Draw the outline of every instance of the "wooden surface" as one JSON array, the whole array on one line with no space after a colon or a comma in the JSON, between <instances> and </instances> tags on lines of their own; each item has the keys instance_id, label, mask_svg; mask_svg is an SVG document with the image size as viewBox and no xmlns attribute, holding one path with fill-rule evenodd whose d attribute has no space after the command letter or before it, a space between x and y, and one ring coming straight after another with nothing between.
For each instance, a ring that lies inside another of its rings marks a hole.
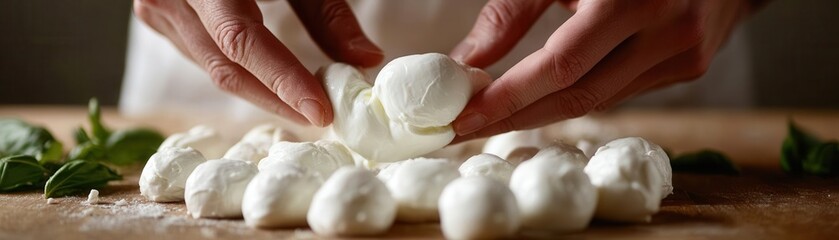
<instances>
[{"instance_id":1,"label":"wooden surface","mask_svg":"<svg viewBox=\"0 0 839 240\"><path fill-rule=\"evenodd\" d=\"M734 111L649 111L627 110L559 124L548 127L549 135L560 140L572 141L579 138L611 138L623 136L642 136L678 152L710 148L719 149L731 156L744 172L738 176L675 174L673 178L676 193L663 200L661 210L649 224L621 224L595 221L587 230L573 234L551 235L523 232L519 238L608 238L679 239L683 238L836 239L839 234L839 178L791 177L780 172L778 165L779 146L785 132L785 122L791 116L806 128L825 138L839 139L839 112L783 111L742 112ZM102 204L84 205L85 196L62 198L58 204L47 204L40 192L0 194L0 239L237 239L318 238L308 229L278 229L274 230L252 229L239 220L193 219L186 216L184 204L160 204L147 201L138 194L136 169L122 169L129 177L101 191ZM166 133L181 131L197 123L205 123L221 129L234 138L256 124L227 120L223 117L153 116L125 119L110 111L105 111L106 123L116 127L144 125L157 128ZM83 108L0 106L0 117L17 117L46 126L69 147L71 129L86 121ZM415 238L441 238L439 226L435 224L396 224L384 237ZM322 129L289 127L309 140L321 135ZM482 145L480 140L467 143L465 155L473 154ZM115 204L124 199L125 205Z\"/></svg>"}]
</instances>

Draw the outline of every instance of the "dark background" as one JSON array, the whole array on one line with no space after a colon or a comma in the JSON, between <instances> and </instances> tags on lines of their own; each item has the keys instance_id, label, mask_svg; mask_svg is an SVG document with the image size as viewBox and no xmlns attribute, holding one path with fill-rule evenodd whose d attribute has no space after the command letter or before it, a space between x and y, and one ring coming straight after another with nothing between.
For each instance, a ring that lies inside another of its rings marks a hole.
<instances>
[{"instance_id":1,"label":"dark background","mask_svg":"<svg viewBox=\"0 0 839 240\"><path fill-rule=\"evenodd\" d=\"M0 104L84 104L90 96L97 96L104 104L113 105L118 101L124 65L129 16L132 4L131 0L1 0L0 5L0 84ZM751 45L752 60L756 91L755 105L764 108L820 108L839 109L839 13L839 0L776 0L744 23Z\"/></svg>"}]
</instances>

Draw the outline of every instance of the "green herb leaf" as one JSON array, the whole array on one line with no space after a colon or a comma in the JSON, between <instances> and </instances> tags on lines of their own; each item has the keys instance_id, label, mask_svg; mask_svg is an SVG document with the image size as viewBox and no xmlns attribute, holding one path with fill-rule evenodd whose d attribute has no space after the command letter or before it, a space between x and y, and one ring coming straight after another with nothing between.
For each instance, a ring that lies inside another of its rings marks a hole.
<instances>
[{"instance_id":1,"label":"green herb leaf","mask_svg":"<svg viewBox=\"0 0 839 240\"><path fill-rule=\"evenodd\" d=\"M784 171L797 174L803 172L803 162L811 150L822 143L818 138L798 128L794 122L791 119L788 124L788 134L782 145L781 154L781 165Z\"/></svg>"},{"instance_id":2,"label":"green herb leaf","mask_svg":"<svg viewBox=\"0 0 839 240\"><path fill-rule=\"evenodd\" d=\"M55 173L46 183L44 190L44 198L65 196L81 192L89 191L91 189L100 189L105 186L110 181L123 179L120 175L100 162L79 160L74 160L67 163L58 170Z\"/></svg>"},{"instance_id":3,"label":"green herb leaf","mask_svg":"<svg viewBox=\"0 0 839 240\"><path fill-rule=\"evenodd\" d=\"M827 176L839 173L839 144L834 141L823 143L811 149L802 163L803 171L808 174L823 176Z\"/></svg>"},{"instance_id":4,"label":"green herb leaf","mask_svg":"<svg viewBox=\"0 0 839 240\"><path fill-rule=\"evenodd\" d=\"M73 160L82 159L96 161L106 161L106 150L104 146L98 145L93 142L85 142L73 148L68 155L68 160Z\"/></svg>"},{"instance_id":5,"label":"green herb leaf","mask_svg":"<svg viewBox=\"0 0 839 240\"><path fill-rule=\"evenodd\" d=\"M33 156L20 155L1 158L0 161L0 192L6 192L10 191L34 188L43 185L48 173L47 169L38 164L38 162Z\"/></svg>"},{"instance_id":6,"label":"green herb leaf","mask_svg":"<svg viewBox=\"0 0 839 240\"><path fill-rule=\"evenodd\" d=\"M684 172L706 174L718 174L735 175L739 174L738 168L723 154L717 151L711 150L704 150L692 153L684 154L670 160L671 167L674 172Z\"/></svg>"},{"instance_id":7,"label":"green herb leaf","mask_svg":"<svg viewBox=\"0 0 839 240\"><path fill-rule=\"evenodd\" d=\"M155 153L162 142L164 141L164 137L159 133L152 130L139 128L139 129L120 130L113 133L109 138L106 144L108 162L117 165L126 165L139 162L141 163L147 161L151 155Z\"/></svg>"},{"instance_id":8,"label":"green herb leaf","mask_svg":"<svg viewBox=\"0 0 839 240\"><path fill-rule=\"evenodd\" d=\"M91 141L90 137L89 136L85 130L80 126L75 129L73 134L77 145L80 145Z\"/></svg>"},{"instance_id":9,"label":"green herb leaf","mask_svg":"<svg viewBox=\"0 0 839 240\"><path fill-rule=\"evenodd\" d=\"M106 141L111 133L109 129L102 124L101 119L101 112L100 107L96 98L91 98L89 101L89 112L88 116L92 131L93 138L92 139L94 142L101 145Z\"/></svg>"},{"instance_id":10,"label":"green herb leaf","mask_svg":"<svg viewBox=\"0 0 839 240\"><path fill-rule=\"evenodd\" d=\"M60 141L56 140L50 132L44 128L31 125L23 121L15 119L0 119L0 156L26 155L33 156L41 163L52 162L60 162L63 154L63 147Z\"/></svg>"}]
</instances>

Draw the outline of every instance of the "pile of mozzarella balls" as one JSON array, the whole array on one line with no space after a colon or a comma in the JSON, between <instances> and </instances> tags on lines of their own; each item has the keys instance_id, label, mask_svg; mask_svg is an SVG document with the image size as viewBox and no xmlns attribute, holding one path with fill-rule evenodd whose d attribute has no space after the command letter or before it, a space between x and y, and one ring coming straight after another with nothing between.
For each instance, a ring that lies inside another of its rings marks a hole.
<instances>
[{"instance_id":1,"label":"pile of mozzarella balls","mask_svg":"<svg viewBox=\"0 0 839 240\"><path fill-rule=\"evenodd\" d=\"M463 65L441 54L409 55L395 60L382 69L372 87L360 71L348 65L332 64L318 73L334 106L335 117L330 138L313 142L301 142L291 133L272 125L259 126L248 132L232 147L225 146L215 130L202 126L168 137L146 164L139 182L142 195L155 202L185 202L189 214L196 218L243 218L248 225L261 228L286 228L309 227L317 234L327 236L372 236L386 232L395 223L439 223L446 238L456 239L504 238L522 231L561 233L583 230L593 218L626 222L648 222L658 210L661 200L672 192L670 161L662 148L642 138L623 138L609 142L595 150L593 144L583 144L585 151L574 146L546 141L539 131L513 132L493 137L487 141L482 154L476 155L461 163L444 154L428 155L448 144L455 136L450 124L465 106L471 96L489 82L489 77L480 70Z\"/></svg>"}]
</instances>

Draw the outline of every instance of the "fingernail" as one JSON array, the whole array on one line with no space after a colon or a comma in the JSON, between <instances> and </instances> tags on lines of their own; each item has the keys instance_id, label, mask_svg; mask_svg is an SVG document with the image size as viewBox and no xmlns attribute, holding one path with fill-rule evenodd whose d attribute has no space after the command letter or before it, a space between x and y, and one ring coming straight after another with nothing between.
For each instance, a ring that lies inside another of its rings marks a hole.
<instances>
[{"instance_id":1,"label":"fingernail","mask_svg":"<svg viewBox=\"0 0 839 240\"><path fill-rule=\"evenodd\" d=\"M312 99L303 99L298 102L298 110L313 124L317 126L323 127L325 121L323 119L325 115L324 108L321 104L316 101Z\"/></svg>"},{"instance_id":2,"label":"fingernail","mask_svg":"<svg viewBox=\"0 0 839 240\"><path fill-rule=\"evenodd\" d=\"M485 126L487 122L487 118L483 115L479 113L470 113L464 117L461 121L457 123L454 127L456 131L459 135L469 134Z\"/></svg>"},{"instance_id":3,"label":"fingernail","mask_svg":"<svg viewBox=\"0 0 839 240\"><path fill-rule=\"evenodd\" d=\"M383 55L383 53L381 49L380 49L364 37L360 37L362 38L357 38L351 41L350 42L350 49L357 51L366 53L379 55Z\"/></svg>"},{"instance_id":4,"label":"fingernail","mask_svg":"<svg viewBox=\"0 0 839 240\"><path fill-rule=\"evenodd\" d=\"M473 50L475 49L474 45L469 43L461 43L452 50L449 56L458 61L463 62L471 55Z\"/></svg>"}]
</instances>

